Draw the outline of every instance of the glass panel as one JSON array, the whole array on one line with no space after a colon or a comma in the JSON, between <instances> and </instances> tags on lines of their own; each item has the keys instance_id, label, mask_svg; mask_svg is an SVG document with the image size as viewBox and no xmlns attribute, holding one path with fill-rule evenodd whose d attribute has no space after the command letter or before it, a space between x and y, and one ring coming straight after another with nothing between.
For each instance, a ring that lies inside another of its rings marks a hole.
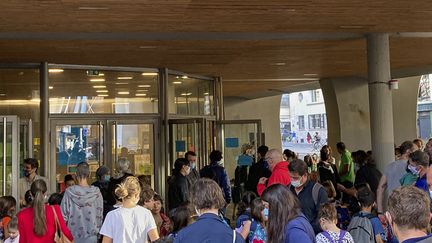
<instances>
[{"instance_id":1,"label":"glass panel","mask_svg":"<svg viewBox=\"0 0 432 243\"><path fill-rule=\"evenodd\" d=\"M184 76L169 75L168 86L168 109L170 114L189 115L214 115L214 98L213 89L214 81L191 78Z\"/></svg>"},{"instance_id":2,"label":"glass panel","mask_svg":"<svg viewBox=\"0 0 432 243\"><path fill-rule=\"evenodd\" d=\"M112 146L118 146L113 148L113 158L117 158L116 163L119 158L125 158L131 162L131 173L137 176L144 175L146 182L154 188L155 177L154 154L154 145L153 124L121 124L113 125L112 129L115 140ZM112 171L116 172L114 163Z\"/></svg>"},{"instance_id":3,"label":"glass panel","mask_svg":"<svg viewBox=\"0 0 432 243\"><path fill-rule=\"evenodd\" d=\"M40 101L39 88L39 69L0 69L0 114L5 115L16 115L22 120L32 119L33 121L32 132L34 137L33 144L34 149L33 158L39 158L39 151L40 114L39 105ZM44 164L42 163L40 170L42 173ZM24 157L19 157L21 163Z\"/></svg>"},{"instance_id":4,"label":"glass panel","mask_svg":"<svg viewBox=\"0 0 432 243\"><path fill-rule=\"evenodd\" d=\"M12 122L7 122L6 131L6 154L5 152L6 158L6 174L5 176L3 172L4 166L4 150L3 152L4 146L4 135L3 118L0 117L1 121L0 122L0 195L12 195L12 189L11 185L12 175L12 138L13 140L12 131ZM5 193L3 189L4 182L6 179L6 190Z\"/></svg>"},{"instance_id":5,"label":"glass panel","mask_svg":"<svg viewBox=\"0 0 432 243\"><path fill-rule=\"evenodd\" d=\"M81 162L89 162L91 174L90 183L95 180L95 173L97 169L102 162L100 156L103 145L103 138L101 141L100 127L101 125L61 125L56 127L56 179L59 186L58 190L63 191L63 179L66 174L75 174L76 165Z\"/></svg>"},{"instance_id":6,"label":"glass panel","mask_svg":"<svg viewBox=\"0 0 432 243\"><path fill-rule=\"evenodd\" d=\"M247 124L223 124L224 139L223 144L223 148L224 166L230 178L234 178L235 169L237 165L238 158L242 153L241 149L244 144L249 144L253 146L256 152L257 140L257 125L252 123Z\"/></svg>"},{"instance_id":7,"label":"glass panel","mask_svg":"<svg viewBox=\"0 0 432 243\"><path fill-rule=\"evenodd\" d=\"M67 113L91 113L158 113L158 73L152 72L140 73L142 72L125 72L109 71L87 70L74 70L50 69L49 77L50 83L50 114Z\"/></svg>"},{"instance_id":8,"label":"glass panel","mask_svg":"<svg viewBox=\"0 0 432 243\"><path fill-rule=\"evenodd\" d=\"M194 151L197 155L197 162L199 165L202 160L202 154L200 153L201 149L200 146L200 142L202 138L201 129L201 123L187 123L183 124L171 124L172 133L171 144L172 145L171 152L171 169L174 165L174 161L178 158L184 158L186 151Z\"/></svg>"}]
</instances>

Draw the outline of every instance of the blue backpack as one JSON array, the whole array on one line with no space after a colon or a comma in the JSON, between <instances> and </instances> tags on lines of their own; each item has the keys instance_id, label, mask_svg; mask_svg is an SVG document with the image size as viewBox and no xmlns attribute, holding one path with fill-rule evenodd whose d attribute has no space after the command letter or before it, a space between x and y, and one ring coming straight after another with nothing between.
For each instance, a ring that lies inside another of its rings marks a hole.
<instances>
[{"instance_id":1,"label":"blue backpack","mask_svg":"<svg viewBox=\"0 0 432 243\"><path fill-rule=\"evenodd\" d=\"M249 243L262 243L267 242L267 237L266 232L263 226L258 222L252 219L252 221L249 234L247 239Z\"/></svg>"}]
</instances>

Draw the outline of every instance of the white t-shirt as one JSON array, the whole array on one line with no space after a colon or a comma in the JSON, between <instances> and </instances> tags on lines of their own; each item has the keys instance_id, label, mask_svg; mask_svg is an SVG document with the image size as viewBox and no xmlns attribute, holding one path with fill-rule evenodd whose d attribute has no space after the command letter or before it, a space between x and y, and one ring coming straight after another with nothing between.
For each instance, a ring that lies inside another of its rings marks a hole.
<instances>
[{"instance_id":1,"label":"white t-shirt","mask_svg":"<svg viewBox=\"0 0 432 243\"><path fill-rule=\"evenodd\" d=\"M149 231L157 228L153 217L150 211L140 206L136 206L133 208L125 208L121 207L112 211L108 213L100 231L100 234L109 237L113 239L113 243L131 243L140 242L147 243L147 236Z\"/></svg>"}]
</instances>

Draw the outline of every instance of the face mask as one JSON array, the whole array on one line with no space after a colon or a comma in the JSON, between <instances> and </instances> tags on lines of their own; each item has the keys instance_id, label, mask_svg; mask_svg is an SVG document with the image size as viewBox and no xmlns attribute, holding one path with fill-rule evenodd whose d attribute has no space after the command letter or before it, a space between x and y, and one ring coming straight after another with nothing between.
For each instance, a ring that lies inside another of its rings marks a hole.
<instances>
[{"instance_id":1,"label":"face mask","mask_svg":"<svg viewBox=\"0 0 432 243\"><path fill-rule=\"evenodd\" d=\"M263 214L267 219L269 214L269 209L268 208L264 208L263 210Z\"/></svg>"},{"instance_id":2,"label":"face mask","mask_svg":"<svg viewBox=\"0 0 432 243\"><path fill-rule=\"evenodd\" d=\"M408 169L412 174L417 175L419 175L419 172L416 167L411 165L411 164L408 165Z\"/></svg>"},{"instance_id":3,"label":"face mask","mask_svg":"<svg viewBox=\"0 0 432 243\"><path fill-rule=\"evenodd\" d=\"M432 191L429 191L430 195L431 200L432 198Z\"/></svg>"},{"instance_id":4,"label":"face mask","mask_svg":"<svg viewBox=\"0 0 432 243\"><path fill-rule=\"evenodd\" d=\"M356 173L360 168L360 165L356 163L354 168L355 170Z\"/></svg>"},{"instance_id":5,"label":"face mask","mask_svg":"<svg viewBox=\"0 0 432 243\"><path fill-rule=\"evenodd\" d=\"M296 188L300 187L302 185L301 180L301 179L297 180L293 180L291 181L291 185L295 187Z\"/></svg>"},{"instance_id":6,"label":"face mask","mask_svg":"<svg viewBox=\"0 0 432 243\"><path fill-rule=\"evenodd\" d=\"M103 177L103 181L107 182L110 181L110 177L111 179L110 175L104 175Z\"/></svg>"},{"instance_id":7,"label":"face mask","mask_svg":"<svg viewBox=\"0 0 432 243\"><path fill-rule=\"evenodd\" d=\"M218 163L218 165L223 166L224 162L224 160L222 158Z\"/></svg>"},{"instance_id":8,"label":"face mask","mask_svg":"<svg viewBox=\"0 0 432 243\"><path fill-rule=\"evenodd\" d=\"M185 170L187 176L189 173L190 175L191 167L187 167L186 172Z\"/></svg>"},{"instance_id":9,"label":"face mask","mask_svg":"<svg viewBox=\"0 0 432 243\"><path fill-rule=\"evenodd\" d=\"M23 172L25 177L29 177L30 176L30 172L25 170Z\"/></svg>"},{"instance_id":10,"label":"face mask","mask_svg":"<svg viewBox=\"0 0 432 243\"><path fill-rule=\"evenodd\" d=\"M193 170L194 169L196 168L196 163L191 163L190 166Z\"/></svg>"}]
</instances>

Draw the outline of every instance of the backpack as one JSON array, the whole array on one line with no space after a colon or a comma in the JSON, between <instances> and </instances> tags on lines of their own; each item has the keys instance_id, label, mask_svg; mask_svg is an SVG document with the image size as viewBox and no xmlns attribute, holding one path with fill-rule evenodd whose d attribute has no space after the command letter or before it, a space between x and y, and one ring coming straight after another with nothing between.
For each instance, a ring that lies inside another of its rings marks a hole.
<instances>
[{"instance_id":1,"label":"backpack","mask_svg":"<svg viewBox=\"0 0 432 243\"><path fill-rule=\"evenodd\" d=\"M252 221L249 234L247 240L248 240L247 242L251 243L266 242L267 240L266 232L263 226L258 222L252 219Z\"/></svg>"},{"instance_id":2,"label":"backpack","mask_svg":"<svg viewBox=\"0 0 432 243\"><path fill-rule=\"evenodd\" d=\"M349 225L348 226L348 232L350 233L354 240L354 242L371 243L375 243L375 237L372 224L370 220L371 219L377 217L371 214L364 215L359 213L359 214L354 215Z\"/></svg>"},{"instance_id":3,"label":"backpack","mask_svg":"<svg viewBox=\"0 0 432 243\"><path fill-rule=\"evenodd\" d=\"M327 242L333 243L331 242L336 243L342 243L345 236L347 232L343 230L340 230L340 235L339 233L338 240L336 241L334 241L330 234L326 231L321 232L321 234L329 241Z\"/></svg>"}]
</instances>

